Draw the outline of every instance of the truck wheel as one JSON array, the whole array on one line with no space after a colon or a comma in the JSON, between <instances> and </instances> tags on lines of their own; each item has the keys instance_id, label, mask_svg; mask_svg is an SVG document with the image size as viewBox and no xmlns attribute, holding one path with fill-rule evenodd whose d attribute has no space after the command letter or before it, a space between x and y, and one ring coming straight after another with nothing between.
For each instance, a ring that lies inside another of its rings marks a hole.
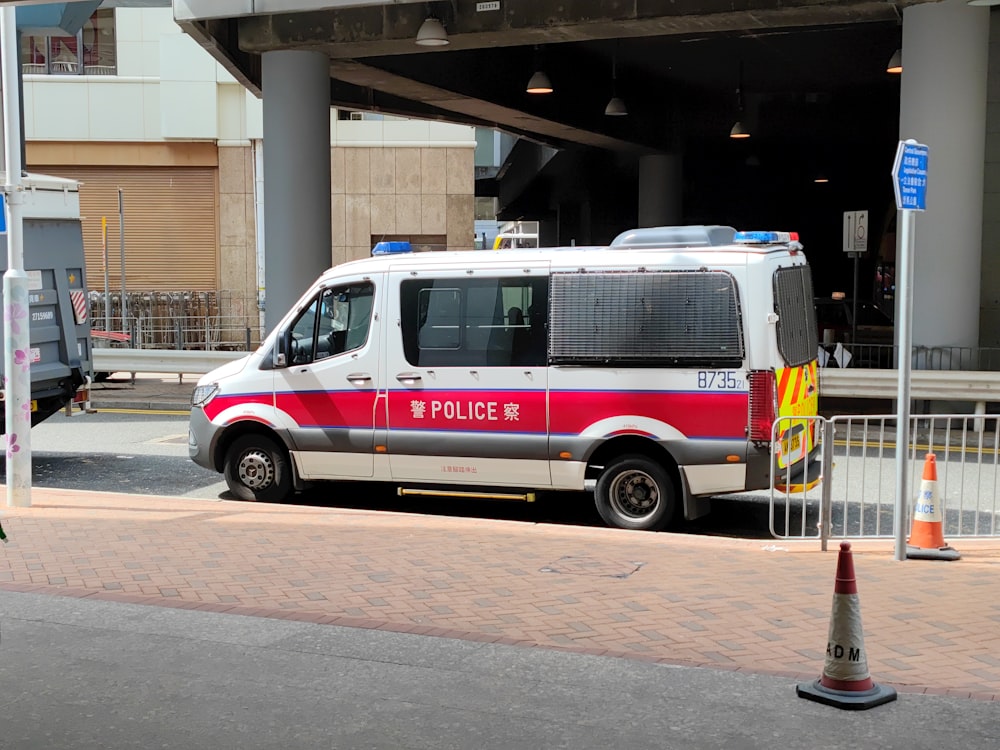
<instances>
[{"instance_id":1,"label":"truck wheel","mask_svg":"<svg viewBox=\"0 0 1000 750\"><path fill-rule=\"evenodd\" d=\"M290 495L293 487L288 459L283 449L272 439L262 435L244 435L235 440L228 450L225 461L224 472L225 479L230 490L238 499L248 501L280 502Z\"/></svg>"},{"instance_id":2,"label":"truck wheel","mask_svg":"<svg viewBox=\"0 0 1000 750\"><path fill-rule=\"evenodd\" d=\"M595 491L595 503L600 516L609 526L637 530L658 530L667 525L674 515L676 493L674 484L666 470L658 463L642 455L627 455L611 461L599 477Z\"/></svg>"}]
</instances>

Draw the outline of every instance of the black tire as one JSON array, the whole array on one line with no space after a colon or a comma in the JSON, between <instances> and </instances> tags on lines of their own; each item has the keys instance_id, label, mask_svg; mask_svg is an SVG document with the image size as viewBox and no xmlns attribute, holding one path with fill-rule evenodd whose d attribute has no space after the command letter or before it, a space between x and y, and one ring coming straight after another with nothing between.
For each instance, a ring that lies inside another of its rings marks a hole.
<instances>
[{"instance_id":1,"label":"black tire","mask_svg":"<svg viewBox=\"0 0 1000 750\"><path fill-rule=\"evenodd\" d=\"M271 438L261 435L245 435L236 439L227 451L224 468L224 476L230 490L236 498L246 501L280 502L292 495L293 487L289 461L286 451Z\"/></svg>"},{"instance_id":2,"label":"black tire","mask_svg":"<svg viewBox=\"0 0 1000 750\"><path fill-rule=\"evenodd\" d=\"M609 526L626 529L641 530L659 530L666 526L673 517L676 505L676 488L669 474L659 463L640 455L626 455L609 462L599 477L595 490L595 503L600 516Z\"/></svg>"}]
</instances>

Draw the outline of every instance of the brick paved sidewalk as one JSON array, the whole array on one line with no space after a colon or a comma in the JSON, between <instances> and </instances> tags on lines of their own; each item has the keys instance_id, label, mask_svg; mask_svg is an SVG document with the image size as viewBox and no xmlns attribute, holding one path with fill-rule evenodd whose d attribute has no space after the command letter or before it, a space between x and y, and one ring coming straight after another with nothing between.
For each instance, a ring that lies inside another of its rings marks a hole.
<instances>
[{"instance_id":1,"label":"brick paved sidewalk","mask_svg":"<svg viewBox=\"0 0 1000 750\"><path fill-rule=\"evenodd\" d=\"M0 588L280 618L548 648L813 679L822 671L836 564L836 551L822 553L817 542L789 544L389 513L34 489L31 508L4 508L0 514L11 542L0 548ZM873 678L902 690L1000 700L1000 541L951 540L964 556L958 562L895 561L888 543L857 543L854 548L865 642Z\"/></svg>"}]
</instances>

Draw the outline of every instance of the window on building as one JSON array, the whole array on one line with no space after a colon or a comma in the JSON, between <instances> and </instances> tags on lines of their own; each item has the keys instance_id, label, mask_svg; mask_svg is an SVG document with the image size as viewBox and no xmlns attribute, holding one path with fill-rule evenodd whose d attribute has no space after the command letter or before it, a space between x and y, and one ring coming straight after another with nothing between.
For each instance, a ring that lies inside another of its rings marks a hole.
<instances>
[{"instance_id":1,"label":"window on building","mask_svg":"<svg viewBox=\"0 0 1000 750\"><path fill-rule=\"evenodd\" d=\"M408 118L397 116L382 114L384 113L342 109L337 109L337 120L343 120L366 121L406 121Z\"/></svg>"},{"instance_id":2,"label":"window on building","mask_svg":"<svg viewBox=\"0 0 1000 750\"><path fill-rule=\"evenodd\" d=\"M494 197L485 197L475 196L474 215L475 220L495 221L499 210L498 198Z\"/></svg>"},{"instance_id":3,"label":"window on building","mask_svg":"<svg viewBox=\"0 0 1000 750\"><path fill-rule=\"evenodd\" d=\"M23 74L62 75L115 75L117 70L115 22L113 9L101 9L96 11L75 36L23 35L21 39L20 57Z\"/></svg>"}]
</instances>

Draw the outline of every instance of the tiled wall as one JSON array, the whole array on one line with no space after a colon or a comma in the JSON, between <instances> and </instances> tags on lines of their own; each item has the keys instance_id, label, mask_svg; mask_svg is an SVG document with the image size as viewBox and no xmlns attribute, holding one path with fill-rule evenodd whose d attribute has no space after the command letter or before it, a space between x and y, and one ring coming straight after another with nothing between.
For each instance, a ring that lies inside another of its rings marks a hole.
<instances>
[{"instance_id":1,"label":"tiled wall","mask_svg":"<svg viewBox=\"0 0 1000 750\"><path fill-rule=\"evenodd\" d=\"M378 148L337 146L331 150L332 220L332 258L333 264L370 255L372 238L381 235L447 235L447 249L471 249L474 241L473 148L383 147Z\"/></svg>"},{"instance_id":2,"label":"tiled wall","mask_svg":"<svg viewBox=\"0 0 1000 750\"><path fill-rule=\"evenodd\" d=\"M234 297L250 301L255 299L257 292L256 235L253 150L249 147L219 148L219 219L220 277L222 288L234 292Z\"/></svg>"},{"instance_id":3,"label":"tiled wall","mask_svg":"<svg viewBox=\"0 0 1000 750\"><path fill-rule=\"evenodd\" d=\"M332 232L331 265L370 255L372 238L381 235L446 235L448 250L471 250L474 242L473 148L469 146L451 147L337 147L331 148L331 210ZM256 252L253 186L253 153L249 145L219 148L219 209L222 280L224 287L251 296L256 292Z\"/></svg>"}]
</instances>

